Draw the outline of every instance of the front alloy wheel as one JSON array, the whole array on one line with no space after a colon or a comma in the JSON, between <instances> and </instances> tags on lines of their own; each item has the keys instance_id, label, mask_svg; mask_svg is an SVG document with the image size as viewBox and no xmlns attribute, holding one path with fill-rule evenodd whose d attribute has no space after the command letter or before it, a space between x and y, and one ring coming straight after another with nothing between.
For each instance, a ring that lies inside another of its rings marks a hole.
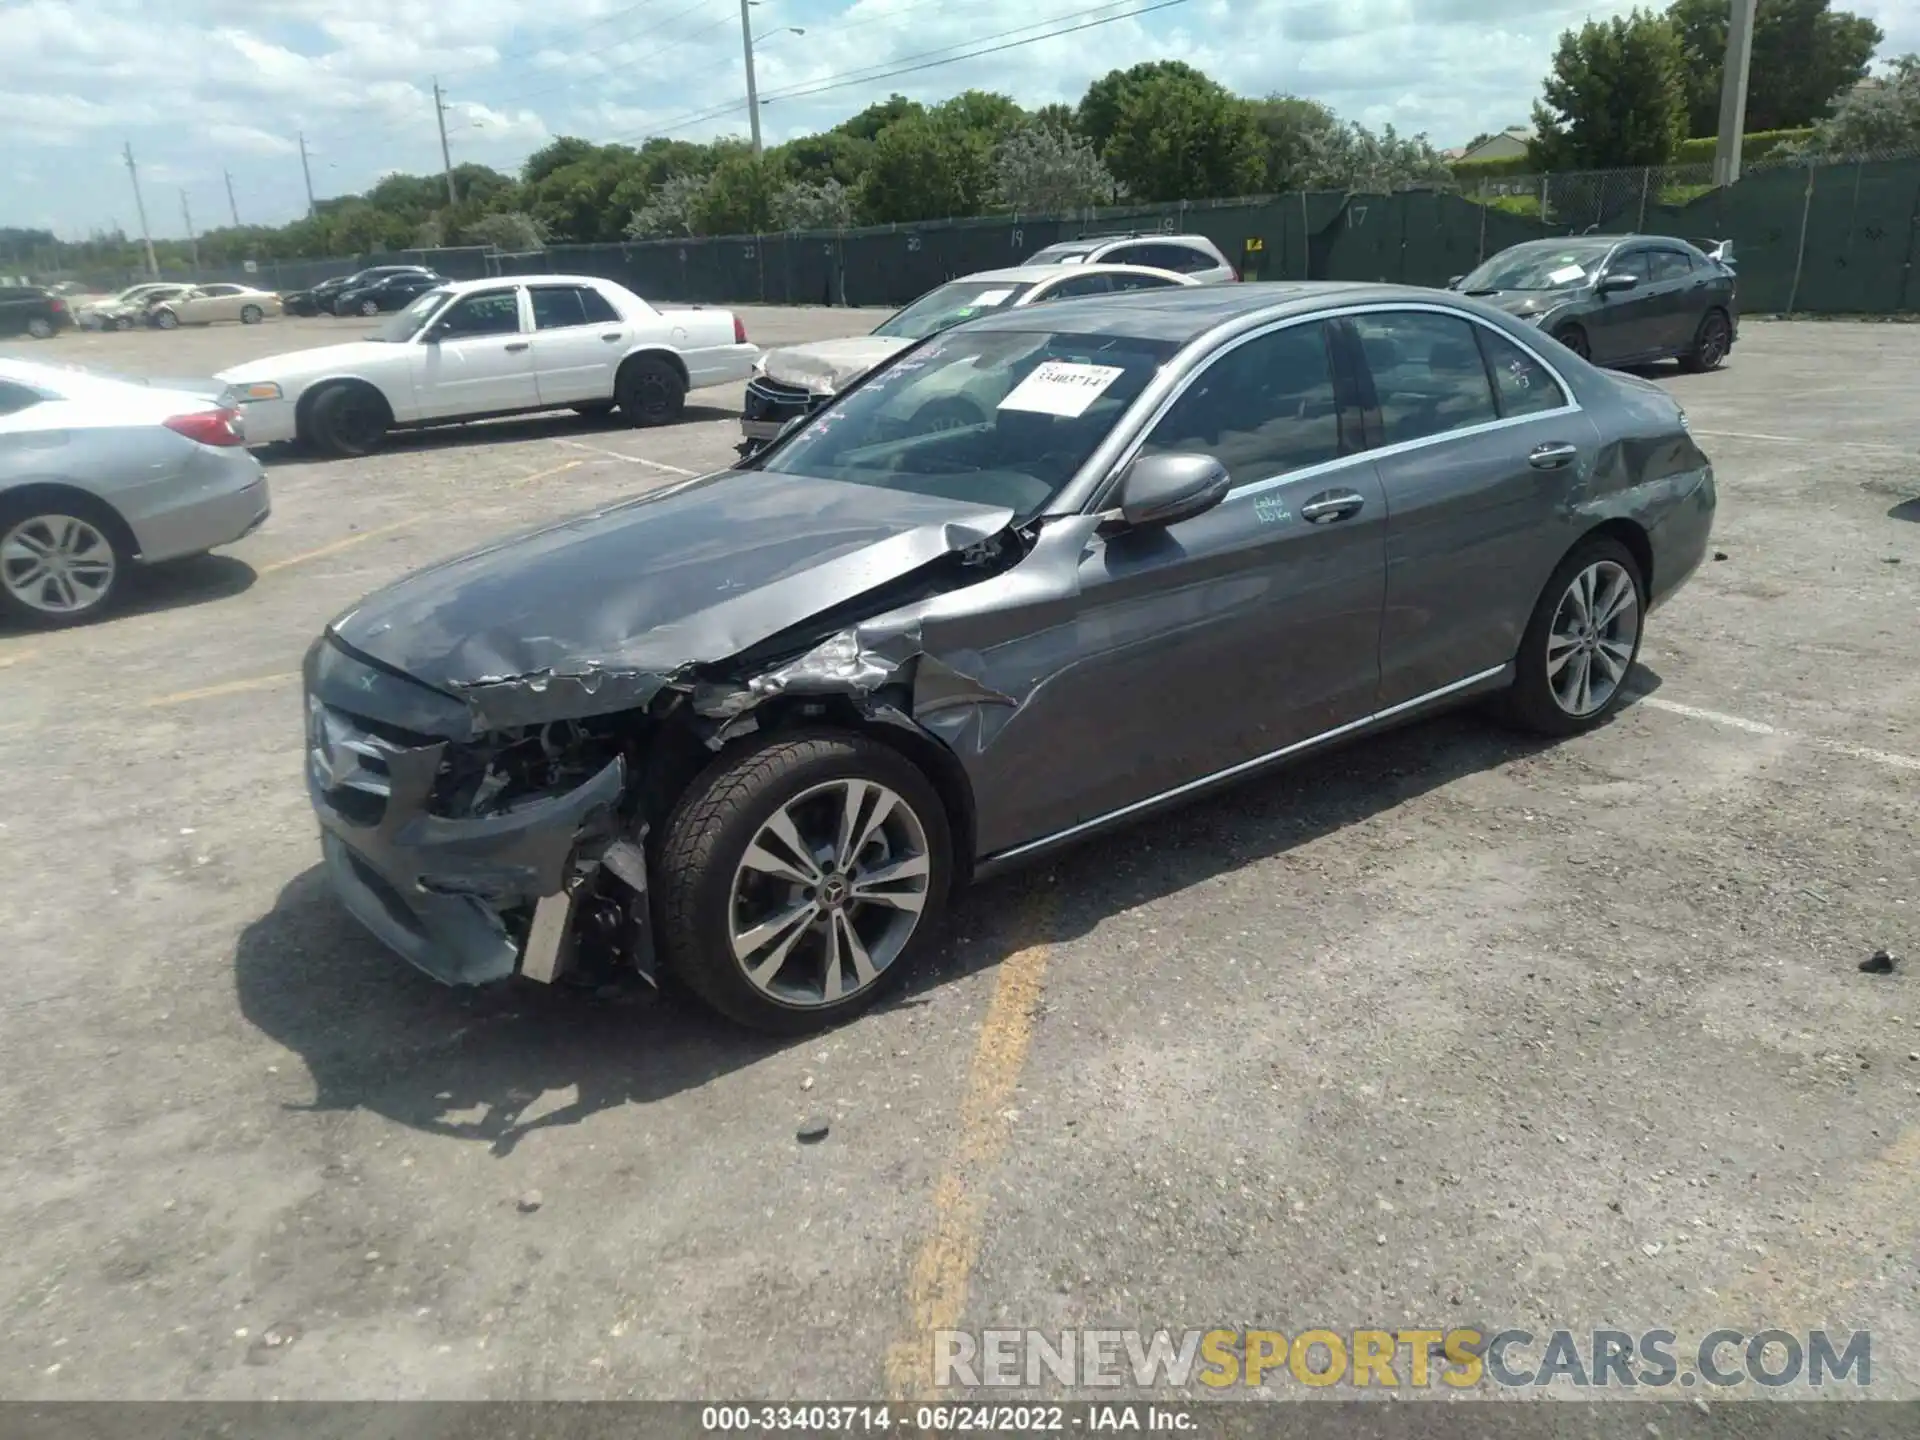
<instances>
[{"instance_id":1,"label":"front alloy wheel","mask_svg":"<svg viewBox=\"0 0 1920 1440\"><path fill-rule=\"evenodd\" d=\"M663 950L675 973L709 1004L744 1025L792 1033L826 1026L870 1004L903 972L944 906L953 861L945 811L936 788L902 754L855 733L813 732L767 740L724 755L683 796L661 835L657 915Z\"/></svg>"},{"instance_id":2,"label":"front alloy wheel","mask_svg":"<svg viewBox=\"0 0 1920 1440\"><path fill-rule=\"evenodd\" d=\"M123 567L115 548L101 526L86 518L70 514L38 513L15 519L9 526L0 521L0 597L9 609L41 624L73 624L102 609L113 594Z\"/></svg>"},{"instance_id":3,"label":"front alloy wheel","mask_svg":"<svg viewBox=\"0 0 1920 1440\"><path fill-rule=\"evenodd\" d=\"M379 314L379 305L374 299L367 299L362 302L359 308L362 315L370 317Z\"/></svg>"}]
</instances>

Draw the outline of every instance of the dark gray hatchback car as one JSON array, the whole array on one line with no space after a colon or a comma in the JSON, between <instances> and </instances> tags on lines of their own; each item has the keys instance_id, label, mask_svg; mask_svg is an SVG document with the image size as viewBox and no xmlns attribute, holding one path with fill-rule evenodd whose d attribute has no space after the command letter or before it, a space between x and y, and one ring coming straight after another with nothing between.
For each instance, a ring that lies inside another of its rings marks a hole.
<instances>
[{"instance_id":1,"label":"dark gray hatchback car","mask_svg":"<svg viewBox=\"0 0 1920 1440\"><path fill-rule=\"evenodd\" d=\"M1686 581L1706 550L1716 502L1713 474L1676 403L1654 384L1596 369L1495 308L1404 287L1264 284L1146 292L1014 310L939 333L884 363L750 462L490 546L403 579L335 620L307 654L308 782L333 883L353 913L396 952L453 984L665 965L728 1016L772 1029L822 1025L867 1004L904 968L961 882L1334 742L1478 698L1550 736L1595 726L1621 704L1647 613Z\"/></svg>"},{"instance_id":2,"label":"dark gray hatchback car","mask_svg":"<svg viewBox=\"0 0 1920 1440\"><path fill-rule=\"evenodd\" d=\"M1707 371L1722 365L1738 336L1737 280L1731 265L1711 257L1687 241L1664 236L1585 236L1525 242L1503 250L1449 287L1532 323L1586 359L1602 365L1629 365L1676 359L1688 370Z\"/></svg>"}]
</instances>

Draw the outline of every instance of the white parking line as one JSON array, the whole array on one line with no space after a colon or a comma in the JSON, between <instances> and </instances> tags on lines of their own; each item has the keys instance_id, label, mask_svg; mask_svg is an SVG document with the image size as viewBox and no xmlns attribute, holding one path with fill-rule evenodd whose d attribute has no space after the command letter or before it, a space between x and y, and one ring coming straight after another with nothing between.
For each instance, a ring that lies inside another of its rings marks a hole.
<instances>
[{"instance_id":1,"label":"white parking line","mask_svg":"<svg viewBox=\"0 0 1920 1440\"><path fill-rule=\"evenodd\" d=\"M629 463L634 463L668 473L685 477L694 477L701 473L672 465L622 453L575 441L555 438L552 443Z\"/></svg>"},{"instance_id":2,"label":"white parking line","mask_svg":"<svg viewBox=\"0 0 1920 1440\"><path fill-rule=\"evenodd\" d=\"M1858 449L1895 454L1906 454L1910 451L1905 447L1872 442L1865 442L1831 439L1819 439L1755 432L1722 431L1690 427L1692 434L1714 438L1729 438L1745 440Z\"/></svg>"},{"instance_id":3,"label":"white parking line","mask_svg":"<svg viewBox=\"0 0 1920 1440\"><path fill-rule=\"evenodd\" d=\"M1774 736L1812 745L1829 752L1908 771L1920 772L1920 759L1847 742L1800 735L1763 722L1687 705L1651 695L1641 695L1633 703L1665 712L1759 735Z\"/></svg>"}]
</instances>

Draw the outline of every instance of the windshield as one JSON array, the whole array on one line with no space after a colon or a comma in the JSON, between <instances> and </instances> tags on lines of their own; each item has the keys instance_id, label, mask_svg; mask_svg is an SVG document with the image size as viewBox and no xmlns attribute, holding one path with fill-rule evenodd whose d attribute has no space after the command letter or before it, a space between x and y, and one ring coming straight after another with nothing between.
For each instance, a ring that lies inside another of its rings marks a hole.
<instances>
[{"instance_id":1,"label":"windshield","mask_svg":"<svg viewBox=\"0 0 1920 1440\"><path fill-rule=\"evenodd\" d=\"M444 288L427 291L401 310L392 315L366 338L389 343L404 343L413 339L426 325L452 292Z\"/></svg>"},{"instance_id":2,"label":"windshield","mask_svg":"<svg viewBox=\"0 0 1920 1440\"><path fill-rule=\"evenodd\" d=\"M1613 247L1611 241L1603 244L1566 244L1516 247L1493 257L1463 279L1458 289L1469 294L1511 291L1554 290L1596 281L1600 268Z\"/></svg>"},{"instance_id":3,"label":"windshield","mask_svg":"<svg viewBox=\"0 0 1920 1440\"><path fill-rule=\"evenodd\" d=\"M823 410L760 463L767 471L837 480L1010 508L1024 518L1038 512L1065 486L1177 347L1171 342L1043 331L960 333L933 338Z\"/></svg>"},{"instance_id":4,"label":"windshield","mask_svg":"<svg viewBox=\"0 0 1920 1440\"><path fill-rule=\"evenodd\" d=\"M911 339L922 339L981 314L1008 307L1033 287L1028 282L958 281L935 289L888 319L871 333L877 335Z\"/></svg>"},{"instance_id":5,"label":"windshield","mask_svg":"<svg viewBox=\"0 0 1920 1440\"><path fill-rule=\"evenodd\" d=\"M1091 253L1094 247L1087 244L1061 244L1045 248L1028 259L1027 264L1070 264L1083 262Z\"/></svg>"}]
</instances>

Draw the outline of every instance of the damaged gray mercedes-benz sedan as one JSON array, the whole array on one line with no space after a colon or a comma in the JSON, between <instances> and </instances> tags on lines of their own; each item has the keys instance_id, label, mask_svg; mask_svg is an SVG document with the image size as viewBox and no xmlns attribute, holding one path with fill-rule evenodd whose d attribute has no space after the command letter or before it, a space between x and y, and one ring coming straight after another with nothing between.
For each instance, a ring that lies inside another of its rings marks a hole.
<instances>
[{"instance_id":1,"label":"damaged gray mercedes-benz sedan","mask_svg":"<svg viewBox=\"0 0 1920 1440\"><path fill-rule=\"evenodd\" d=\"M1687 579L1708 545L1716 488L1679 407L1657 385L1597 370L1519 322L1466 298L1398 287L1270 284L1147 292L1009 311L938 334L885 363L750 462L482 549L407 577L335 620L307 655L308 781L331 879L350 910L390 948L450 984L668 967L713 1006L747 1024L794 1029L830 1022L871 1001L929 937L954 889L968 879L1318 747L1483 696L1531 729L1564 736L1598 724L1622 702L1647 613Z\"/></svg>"}]
</instances>

